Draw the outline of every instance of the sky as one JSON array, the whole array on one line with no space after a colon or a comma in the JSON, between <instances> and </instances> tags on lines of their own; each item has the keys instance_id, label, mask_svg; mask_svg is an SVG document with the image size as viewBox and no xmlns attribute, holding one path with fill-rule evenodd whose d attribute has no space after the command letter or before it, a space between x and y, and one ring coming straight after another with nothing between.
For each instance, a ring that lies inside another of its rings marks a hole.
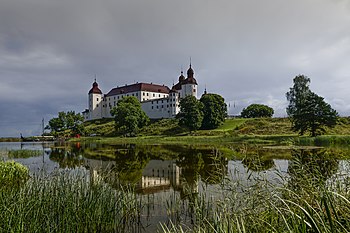
<instances>
[{"instance_id":1,"label":"sky","mask_svg":"<svg viewBox=\"0 0 350 233\"><path fill-rule=\"evenodd\" d=\"M350 115L350 39L350 1L344 0L159 0L0 0L0 137L18 137L21 132L25 136L40 134L42 117L46 121L57 116L57 112L73 110L82 113L87 107L87 95L96 76L100 89L105 93L117 86L139 82L150 82L172 86L178 79L182 68L186 73L191 58L200 94L206 86L208 92L222 95L229 106L229 115L239 115L242 109L253 103L265 104L275 109L275 117L284 117L287 104L285 94L293 84L293 78L301 73L311 79L310 89L324 98L342 116Z\"/></svg>"}]
</instances>

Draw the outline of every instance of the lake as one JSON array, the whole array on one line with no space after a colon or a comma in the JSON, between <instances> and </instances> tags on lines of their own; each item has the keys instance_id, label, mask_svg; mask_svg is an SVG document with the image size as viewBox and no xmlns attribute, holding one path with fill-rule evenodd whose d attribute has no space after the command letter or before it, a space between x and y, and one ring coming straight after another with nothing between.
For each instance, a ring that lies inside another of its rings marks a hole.
<instances>
[{"instance_id":1,"label":"lake","mask_svg":"<svg viewBox=\"0 0 350 233\"><path fill-rule=\"evenodd\" d=\"M268 148L261 146L254 146L243 144L235 144L219 148L215 148L211 146L157 145L105 145L97 143L77 143L69 144L41 143L0 143L0 159L5 160L15 160L29 168L31 176L37 176L54 174L58 171L81 172L88 174L92 179L102 179L117 190L123 187L132 189L137 195L144 207L140 217L139 225L132 231L141 232L155 232L159 227L159 223L168 224L180 221L184 224L191 225L193 218L190 206L194 196L202 196L208 201L224 199L226 194L234 189L239 193L243 190L247 190L261 183L268 183L270 189L286 185L293 187L300 174L296 171L295 166L300 164L305 167L304 173L313 173L317 171L324 181L324 185L331 185L335 180L348 179L349 161L341 158L346 158L349 154L349 149L328 148L289 150L282 148ZM175 212L170 211L174 206L180 210ZM177 206L180 202L185 206Z\"/></svg>"}]
</instances>

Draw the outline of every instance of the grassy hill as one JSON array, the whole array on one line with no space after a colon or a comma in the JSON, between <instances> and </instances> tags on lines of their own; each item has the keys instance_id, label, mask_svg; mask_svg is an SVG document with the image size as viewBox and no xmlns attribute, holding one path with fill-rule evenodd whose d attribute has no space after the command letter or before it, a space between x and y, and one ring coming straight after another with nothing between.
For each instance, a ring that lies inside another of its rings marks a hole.
<instances>
[{"instance_id":1,"label":"grassy hill","mask_svg":"<svg viewBox=\"0 0 350 233\"><path fill-rule=\"evenodd\" d=\"M244 135L298 135L291 130L291 122L286 118L261 118L253 119L233 118L231 119L227 119L223 125L216 129L210 130L199 130L190 134L196 136ZM152 121L151 124L145 127L139 132L139 136L180 136L189 135L189 131L185 128L179 127L177 119L161 119L163 120ZM102 119L100 120L90 121L84 123L86 131L86 135L111 136L116 136L113 119ZM326 135L350 135L350 117L341 117L336 127L327 130Z\"/></svg>"}]
</instances>

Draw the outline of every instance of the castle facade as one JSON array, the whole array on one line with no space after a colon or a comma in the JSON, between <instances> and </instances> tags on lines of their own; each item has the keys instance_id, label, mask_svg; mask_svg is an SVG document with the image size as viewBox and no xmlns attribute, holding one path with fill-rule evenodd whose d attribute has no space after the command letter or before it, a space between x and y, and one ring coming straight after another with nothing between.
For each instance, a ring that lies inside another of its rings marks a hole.
<instances>
[{"instance_id":1,"label":"castle facade","mask_svg":"<svg viewBox=\"0 0 350 233\"><path fill-rule=\"evenodd\" d=\"M88 93L88 108L83 113L85 121L106 118L110 118L114 117L110 113L113 107L117 106L118 101L127 96L134 96L140 101L142 109L150 119L174 118L180 110L179 105L180 99L190 95L197 97L197 82L194 76L194 72L191 65L187 71L187 78L184 76L182 71L177 83L170 88L164 85L161 85L149 83L136 83L119 87L115 87L105 94L100 90L96 81L92 85L92 87Z\"/></svg>"}]
</instances>

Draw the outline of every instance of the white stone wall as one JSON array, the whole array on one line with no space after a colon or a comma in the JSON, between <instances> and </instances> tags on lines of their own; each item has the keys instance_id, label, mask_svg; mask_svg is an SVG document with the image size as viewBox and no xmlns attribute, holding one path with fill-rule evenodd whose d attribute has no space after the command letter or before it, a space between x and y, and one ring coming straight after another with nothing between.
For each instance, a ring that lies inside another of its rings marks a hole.
<instances>
[{"instance_id":1,"label":"white stone wall","mask_svg":"<svg viewBox=\"0 0 350 233\"><path fill-rule=\"evenodd\" d=\"M100 94L91 93L90 95L89 93L89 101L88 99L89 105L89 120L99 119L102 118L102 110L103 106L102 101L103 103L102 95Z\"/></svg>"},{"instance_id":2,"label":"white stone wall","mask_svg":"<svg viewBox=\"0 0 350 233\"><path fill-rule=\"evenodd\" d=\"M142 110L146 113L149 118L154 119L168 118L172 118L171 108L169 100L169 98L163 98L161 99L155 99L142 102L141 103Z\"/></svg>"},{"instance_id":3,"label":"white stone wall","mask_svg":"<svg viewBox=\"0 0 350 233\"><path fill-rule=\"evenodd\" d=\"M193 84L185 84L181 86L181 98L183 98L189 95L191 95L197 98L197 85Z\"/></svg>"}]
</instances>

